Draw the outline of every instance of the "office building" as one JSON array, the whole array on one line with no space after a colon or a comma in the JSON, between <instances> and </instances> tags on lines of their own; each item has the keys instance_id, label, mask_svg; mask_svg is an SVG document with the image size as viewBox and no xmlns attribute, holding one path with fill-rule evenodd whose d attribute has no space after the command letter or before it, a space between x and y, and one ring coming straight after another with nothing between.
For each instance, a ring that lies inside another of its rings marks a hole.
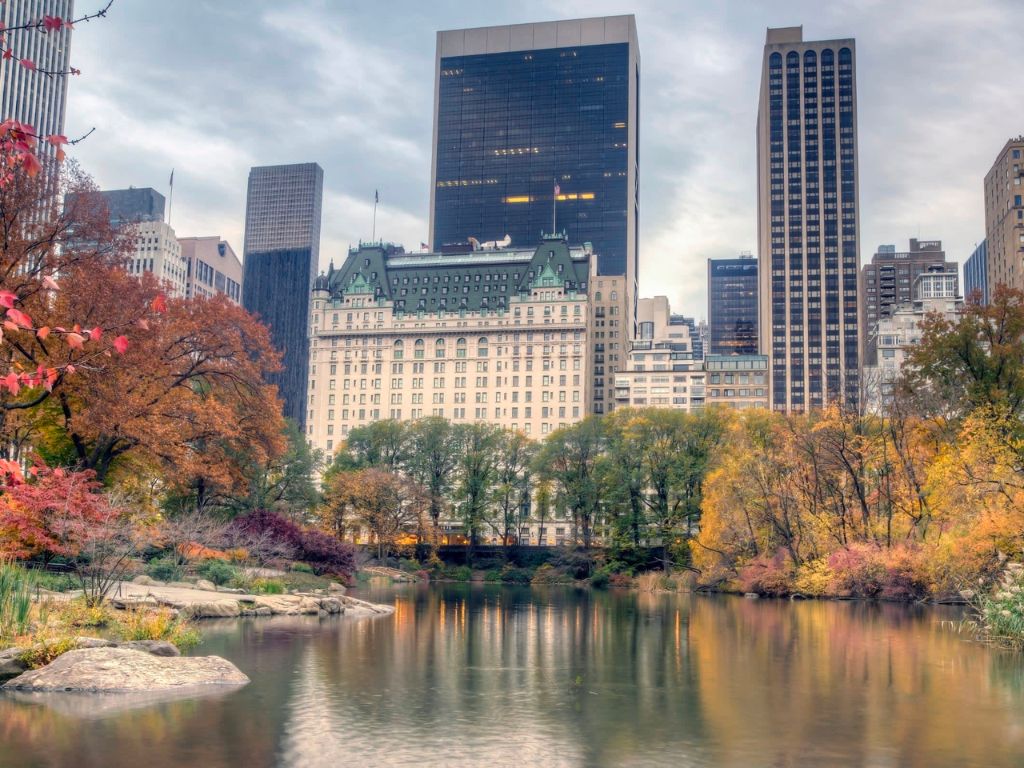
<instances>
[{"instance_id":1,"label":"office building","mask_svg":"<svg viewBox=\"0 0 1024 768\"><path fill-rule=\"evenodd\" d=\"M249 173L245 226L242 288L243 306L269 326L273 344L282 354L283 371L270 376L270 382L276 384L284 403L284 414L302 427L304 423L308 360L308 332L310 290L318 268L323 178L322 169L315 163L254 167Z\"/></svg>"},{"instance_id":2,"label":"office building","mask_svg":"<svg viewBox=\"0 0 1024 768\"><path fill-rule=\"evenodd\" d=\"M758 354L710 354L703 360L703 367L706 374L706 405L737 409L760 408L767 409L769 405L768 372L768 356Z\"/></svg>"},{"instance_id":3,"label":"office building","mask_svg":"<svg viewBox=\"0 0 1024 768\"><path fill-rule=\"evenodd\" d=\"M331 453L355 427L386 418L406 420L438 415L456 423L487 422L539 439L590 414L594 372L591 356L592 294L598 257L587 247L570 246L561 236L547 236L535 247L407 254L400 246L369 242L351 250L342 266L316 278L312 296L309 379L306 400L306 435L313 446Z\"/></svg>"},{"instance_id":4,"label":"office building","mask_svg":"<svg viewBox=\"0 0 1024 768\"><path fill-rule=\"evenodd\" d=\"M863 351L865 365L877 365L877 351L872 341L875 335L874 330L880 318L886 316L897 307L918 298L914 291L919 275L936 272L950 274L956 285L953 290L955 295L958 291L958 275L959 265L955 262L948 262L940 240L921 241L911 237L908 251L896 251L895 245L880 245L869 263L861 268L861 326L863 330L865 345Z\"/></svg>"},{"instance_id":5,"label":"office building","mask_svg":"<svg viewBox=\"0 0 1024 768\"><path fill-rule=\"evenodd\" d=\"M988 296L992 297L996 286L1002 284L1013 288L1024 289L1024 156L1024 136L1019 136L1006 143L985 178L984 189L986 236Z\"/></svg>"},{"instance_id":6,"label":"office building","mask_svg":"<svg viewBox=\"0 0 1024 768\"><path fill-rule=\"evenodd\" d=\"M65 109L69 76L49 76L40 72L68 72L72 30L66 27L57 31L44 32L31 29L6 33L5 48L10 48L14 54L13 58L0 57L0 120L14 119L33 127L39 136L64 135ZM0 4L0 20L6 30L37 22L47 15L69 20L73 16L74 0L10 0ZM53 146L45 142L40 142L39 152L45 154L53 151ZM30 70L20 63L21 58L31 60L35 65L35 70Z\"/></svg>"},{"instance_id":7,"label":"office building","mask_svg":"<svg viewBox=\"0 0 1024 768\"><path fill-rule=\"evenodd\" d=\"M564 232L574 247L590 241L599 260L598 275L625 275L628 305L635 306L638 254L638 126L640 63L635 18L628 15L552 22L445 31L437 33L430 229L430 242L435 251L472 237L482 242L501 242L508 234L514 247L532 247L542 232Z\"/></svg>"},{"instance_id":8,"label":"office building","mask_svg":"<svg viewBox=\"0 0 1024 768\"><path fill-rule=\"evenodd\" d=\"M185 261L187 270L186 297L210 297L222 293L235 303L240 305L241 301L243 273L241 262L229 244L217 236L179 238L182 256Z\"/></svg>"},{"instance_id":9,"label":"office building","mask_svg":"<svg viewBox=\"0 0 1024 768\"><path fill-rule=\"evenodd\" d=\"M981 304L985 305L989 304L989 298L987 276L988 272L987 263L987 242L983 239L964 264L964 295L969 299L977 295Z\"/></svg>"},{"instance_id":10,"label":"office building","mask_svg":"<svg viewBox=\"0 0 1024 768\"><path fill-rule=\"evenodd\" d=\"M67 197L72 198L79 194L95 195L101 200L113 227L120 230L130 229L129 244L133 248L126 256L125 266L128 272L135 275L150 273L163 283L169 296L182 297L187 296L188 268L174 230L165 222L165 197L153 188L130 188L118 190L105 190L94 193L72 193Z\"/></svg>"},{"instance_id":11,"label":"office building","mask_svg":"<svg viewBox=\"0 0 1024 768\"><path fill-rule=\"evenodd\" d=\"M858 202L856 64L854 39L803 41L802 26L768 30L764 50L757 123L760 349L769 356L772 408L789 412L803 412L835 403L853 407L857 402L860 353L858 306L859 214Z\"/></svg>"},{"instance_id":12,"label":"office building","mask_svg":"<svg viewBox=\"0 0 1024 768\"><path fill-rule=\"evenodd\" d=\"M757 260L747 255L736 258L708 260L708 285L709 333L707 353L711 355L725 355L734 354L749 355L758 353L758 273Z\"/></svg>"}]
</instances>

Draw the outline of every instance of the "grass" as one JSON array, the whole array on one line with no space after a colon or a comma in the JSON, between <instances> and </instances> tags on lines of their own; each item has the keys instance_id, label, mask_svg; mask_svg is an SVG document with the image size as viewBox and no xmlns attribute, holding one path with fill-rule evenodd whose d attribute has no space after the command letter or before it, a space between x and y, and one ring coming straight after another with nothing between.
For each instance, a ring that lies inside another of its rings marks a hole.
<instances>
[{"instance_id":1,"label":"grass","mask_svg":"<svg viewBox=\"0 0 1024 768\"><path fill-rule=\"evenodd\" d=\"M201 635L191 620L183 618L175 612L166 608L157 609L137 609L120 612L117 617L116 630L119 637L124 640L150 640L169 641L183 651L193 648L201 640Z\"/></svg>"},{"instance_id":2,"label":"grass","mask_svg":"<svg viewBox=\"0 0 1024 768\"><path fill-rule=\"evenodd\" d=\"M13 638L26 632L30 622L32 605L32 592L34 588L34 580L31 573L12 563L0 561L0 638Z\"/></svg>"}]
</instances>

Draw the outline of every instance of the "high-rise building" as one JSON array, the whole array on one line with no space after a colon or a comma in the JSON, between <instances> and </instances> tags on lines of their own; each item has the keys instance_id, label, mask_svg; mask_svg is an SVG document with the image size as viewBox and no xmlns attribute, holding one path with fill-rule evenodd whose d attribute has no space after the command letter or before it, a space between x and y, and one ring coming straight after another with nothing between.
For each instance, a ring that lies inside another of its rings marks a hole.
<instances>
[{"instance_id":1,"label":"high-rise building","mask_svg":"<svg viewBox=\"0 0 1024 768\"><path fill-rule=\"evenodd\" d=\"M211 297L222 292L237 305L241 303L241 289L243 278L242 264L228 242L217 236L179 238L181 253L186 263L187 271L186 296L191 298L197 296Z\"/></svg>"},{"instance_id":2,"label":"high-rise building","mask_svg":"<svg viewBox=\"0 0 1024 768\"><path fill-rule=\"evenodd\" d=\"M308 332L310 292L318 268L323 178L323 170L315 163L254 167L249 173L244 246L243 305L269 326L273 343L283 356L283 371L272 375L270 381L277 385L284 404L284 414L302 427L304 423L308 357Z\"/></svg>"},{"instance_id":3,"label":"high-rise building","mask_svg":"<svg viewBox=\"0 0 1024 768\"><path fill-rule=\"evenodd\" d=\"M438 415L457 423L488 422L538 438L589 415L595 369L590 362L596 256L587 248L572 247L561 237L547 235L537 247L411 254L392 244L366 243L350 251L343 265L315 279L310 320L310 373L307 393L306 434L312 445L329 452L335 450L353 428L380 419L406 420Z\"/></svg>"},{"instance_id":4,"label":"high-rise building","mask_svg":"<svg viewBox=\"0 0 1024 768\"><path fill-rule=\"evenodd\" d=\"M1001 151L992 167L985 177L984 186L986 233L988 296L993 296L995 286L1002 284L1013 288L1024 289L1024 135L1008 141Z\"/></svg>"},{"instance_id":5,"label":"high-rise building","mask_svg":"<svg viewBox=\"0 0 1024 768\"><path fill-rule=\"evenodd\" d=\"M772 408L790 412L802 412L834 403L853 406L857 403L860 357L858 305L859 227L855 40L803 41L802 27L768 29L764 49L757 124L760 333L761 350L769 355Z\"/></svg>"},{"instance_id":6,"label":"high-rise building","mask_svg":"<svg viewBox=\"0 0 1024 768\"><path fill-rule=\"evenodd\" d=\"M0 120L14 119L32 126L39 136L63 135L67 90L69 78L65 76L50 76L28 69L19 62L26 58L35 64L35 69L50 72L68 72L72 30L64 27L57 31L45 32L33 29L8 33L5 47L12 49L14 57L0 56ZM37 22L47 16L69 19L73 16L74 0L13 0L0 4L0 19L5 30ZM53 147L45 142L40 145L40 151L48 153Z\"/></svg>"},{"instance_id":7,"label":"high-rise building","mask_svg":"<svg viewBox=\"0 0 1024 768\"><path fill-rule=\"evenodd\" d=\"M446 31L437 33L430 229L430 241L435 251L469 239L501 242L507 234L514 246L531 247L542 232L564 232L575 247L590 242L599 259L598 275L625 275L629 306L635 307L638 255L638 127L640 60L634 16L633 15Z\"/></svg>"},{"instance_id":8,"label":"high-rise building","mask_svg":"<svg viewBox=\"0 0 1024 768\"><path fill-rule=\"evenodd\" d=\"M756 259L749 255L736 258L708 260L708 285L709 335L708 354L719 355L738 354L749 355L758 353L758 269Z\"/></svg>"},{"instance_id":9,"label":"high-rise building","mask_svg":"<svg viewBox=\"0 0 1024 768\"><path fill-rule=\"evenodd\" d=\"M987 277L988 272L987 263L987 242L983 239L964 264L964 296L970 298L977 290L982 305L988 305L989 297Z\"/></svg>"},{"instance_id":10,"label":"high-rise building","mask_svg":"<svg viewBox=\"0 0 1024 768\"><path fill-rule=\"evenodd\" d=\"M166 285L168 294L178 297L187 296L188 267L175 232L164 219L165 211L165 197L153 188L130 188L118 190L105 190L95 193L102 199L112 226L119 229L131 228L133 251L127 255L126 268L131 274L140 275L150 273ZM94 193L70 193L69 198L79 194L90 195Z\"/></svg>"},{"instance_id":11,"label":"high-rise building","mask_svg":"<svg viewBox=\"0 0 1024 768\"><path fill-rule=\"evenodd\" d=\"M864 365L877 365L877 349L874 342L876 326L881 318L886 316L898 306L919 298L914 291L919 275L936 272L950 274L955 284L954 293L958 290L958 275L959 265L955 262L948 262L940 240L922 241L911 237L908 251L896 251L895 245L880 245L869 263L862 266L860 290L861 300L861 326L865 343L863 351Z\"/></svg>"}]
</instances>

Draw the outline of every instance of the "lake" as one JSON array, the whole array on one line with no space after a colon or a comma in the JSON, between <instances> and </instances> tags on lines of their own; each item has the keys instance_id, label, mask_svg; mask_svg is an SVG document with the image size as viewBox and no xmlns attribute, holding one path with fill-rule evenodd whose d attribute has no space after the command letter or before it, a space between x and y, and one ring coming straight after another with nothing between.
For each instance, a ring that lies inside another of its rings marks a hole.
<instances>
[{"instance_id":1,"label":"lake","mask_svg":"<svg viewBox=\"0 0 1024 768\"><path fill-rule=\"evenodd\" d=\"M221 655L235 662L254 681L244 689L205 698L132 705L86 697L26 703L0 694L0 766L61 766L117 768L434 765L535 766L1024 766L1024 656L980 646L942 623L961 617L956 609L853 602L789 602L728 597L451 584L362 589L352 594L396 605L394 616L374 619L291 617L203 623L205 641L192 653Z\"/></svg>"}]
</instances>

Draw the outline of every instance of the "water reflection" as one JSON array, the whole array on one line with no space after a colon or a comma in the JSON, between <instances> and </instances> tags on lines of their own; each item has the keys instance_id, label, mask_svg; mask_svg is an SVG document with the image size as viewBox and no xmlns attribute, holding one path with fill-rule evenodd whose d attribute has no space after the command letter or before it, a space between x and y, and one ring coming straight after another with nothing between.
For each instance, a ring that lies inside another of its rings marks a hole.
<instances>
[{"instance_id":1,"label":"water reflection","mask_svg":"<svg viewBox=\"0 0 1024 768\"><path fill-rule=\"evenodd\" d=\"M378 765L596 766L643 765L788 766L792 765L1005 766L1024 764L1024 661L967 642L939 624L954 613L935 609L853 603L790 603L724 598L446 585L381 592L397 606L394 617L364 621L287 618L207 625L207 639L198 652L217 653L234 660L255 682L222 698L175 702L84 720L46 706L0 698L0 765L138 766L141 753L148 768L186 764L263 766Z\"/></svg>"}]
</instances>

